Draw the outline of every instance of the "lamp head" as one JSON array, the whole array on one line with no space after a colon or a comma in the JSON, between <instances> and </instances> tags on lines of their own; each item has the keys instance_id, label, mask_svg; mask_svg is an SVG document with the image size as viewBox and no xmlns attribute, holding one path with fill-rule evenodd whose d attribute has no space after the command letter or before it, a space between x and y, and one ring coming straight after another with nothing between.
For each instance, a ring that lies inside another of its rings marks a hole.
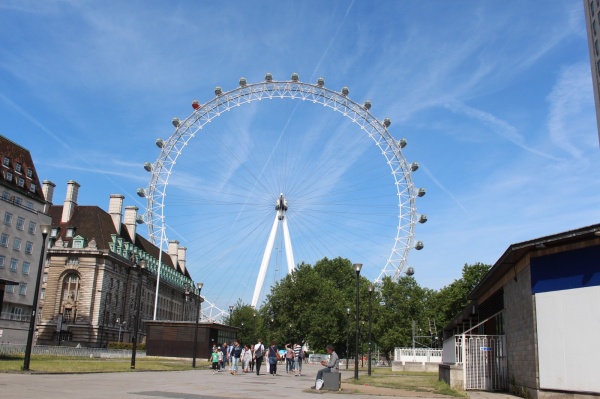
<instances>
[{"instance_id":1,"label":"lamp head","mask_svg":"<svg viewBox=\"0 0 600 399\"><path fill-rule=\"evenodd\" d=\"M229 307L230 312L233 311L234 307L235 306L231 305Z\"/></svg>"},{"instance_id":2,"label":"lamp head","mask_svg":"<svg viewBox=\"0 0 600 399\"><path fill-rule=\"evenodd\" d=\"M200 292L203 287L203 283L197 283L198 292L199 290Z\"/></svg>"},{"instance_id":3,"label":"lamp head","mask_svg":"<svg viewBox=\"0 0 600 399\"><path fill-rule=\"evenodd\" d=\"M142 269L146 269L147 265L147 261L145 259L141 259L139 263L139 267Z\"/></svg>"},{"instance_id":4,"label":"lamp head","mask_svg":"<svg viewBox=\"0 0 600 399\"><path fill-rule=\"evenodd\" d=\"M40 225L41 234L46 235L50 232L51 228L51 225L50 225L42 224L44 225Z\"/></svg>"},{"instance_id":5,"label":"lamp head","mask_svg":"<svg viewBox=\"0 0 600 399\"><path fill-rule=\"evenodd\" d=\"M370 293L374 291L374 287L373 285L369 285L368 290Z\"/></svg>"},{"instance_id":6,"label":"lamp head","mask_svg":"<svg viewBox=\"0 0 600 399\"><path fill-rule=\"evenodd\" d=\"M359 273L360 273L361 269L363 265L359 263L355 263L353 266L356 272Z\"/></svg>"}]
</instances>

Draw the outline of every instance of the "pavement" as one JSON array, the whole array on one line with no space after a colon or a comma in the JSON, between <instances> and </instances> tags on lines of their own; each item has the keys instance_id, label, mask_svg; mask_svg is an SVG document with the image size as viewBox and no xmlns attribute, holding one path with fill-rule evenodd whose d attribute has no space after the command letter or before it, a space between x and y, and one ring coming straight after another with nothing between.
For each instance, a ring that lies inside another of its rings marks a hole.
<instances>
[{"instance_id":1,"label":"pavement","mask_svg":"<svg viewBox=\"0 0 600 399\"><path fill-rule=\"evenodd\" d=\"M317 371L323 366L304 364L303 375L298 377L285 373L285 367L279 367L279 373L276 377L268 374L242 373L233 376L228 372L213 374L211 370L203 369L184 371L156 372L151 371L119 373L59 374L0 374L0 398L42 398L47 399L94 398L107 398L116 399L123 398L212 399L234 398L239 399L291 398L296 399L318 399L315 395L335 395L336 399L350 398L355 399L373 399L373 395L377 395L377 399L394 398L441 398L441 395L420 392L389 390L389 394L378 392L370 395L347 389L340 391L317 391L309 389L314 383ZM471 399L515 399L515 397L504 393L468 392ZM342 370L342 381L353 377L353 371Z\"/></svg>"}]
</instances>

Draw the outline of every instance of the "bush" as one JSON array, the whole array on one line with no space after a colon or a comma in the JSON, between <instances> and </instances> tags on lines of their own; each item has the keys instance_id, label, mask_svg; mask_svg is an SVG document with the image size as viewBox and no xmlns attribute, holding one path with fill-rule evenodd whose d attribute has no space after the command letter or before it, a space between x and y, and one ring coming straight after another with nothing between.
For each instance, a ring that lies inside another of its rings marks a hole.
<instances>
[{"instance_id":1,"label":"bush","mask_svg":"<svg viewBox=\"0 0 600 399\"><path fill-rule=\"evenodd\" d=\"M133 348L133 344L128 342L109 342L107 346L108 349L128 350L132 350ZM143 343L137 345L137 350L145 350L145 344Z\"/></svg>"}]
</instances>

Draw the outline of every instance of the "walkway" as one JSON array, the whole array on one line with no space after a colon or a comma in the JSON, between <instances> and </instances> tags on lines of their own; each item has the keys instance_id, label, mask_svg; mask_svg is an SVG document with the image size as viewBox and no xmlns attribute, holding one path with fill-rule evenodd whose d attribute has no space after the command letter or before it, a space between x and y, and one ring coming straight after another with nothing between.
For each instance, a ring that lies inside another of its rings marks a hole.
<instances>
[{"instance_id":1,"label":"walkway","mask_svg":"<svg viewBox=\"0 0 600 399\"><path fill-rule=\"evenodd\" d=\"M292 374L286 374L283 367L283 374L273 376L266 374L258 376L253 373L233 375L226 373L212 374L211 370L200 369L188 371L172 372L146 372L87 374L0 374L0 390L2 398L43 398L47 399L118 398L214 399L230 398L243 399L263 399L267 398L286 399L315 399L315 395L335 395L336 399L348 398L357 399L373 399L373 396L351 393L324 391L316 391L308 389L314 384L316 372L320 367L316 365L303 365L304 375L296 377ZM478 393L472 397L479 399L505 399L508 395ZM404 392L404 398L440 397L414 392ZM354 372L342 370L342 379L352 378ZM393 398L391 396L377 396L377 399Z\"/></svg>"}]
</instances>

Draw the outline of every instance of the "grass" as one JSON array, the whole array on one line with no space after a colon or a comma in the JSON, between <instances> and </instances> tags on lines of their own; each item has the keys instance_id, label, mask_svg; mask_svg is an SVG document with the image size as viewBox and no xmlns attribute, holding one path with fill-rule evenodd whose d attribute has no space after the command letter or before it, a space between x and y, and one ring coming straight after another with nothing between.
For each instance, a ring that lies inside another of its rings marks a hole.
<instances>
[{"instance_id":1,"label":"grass","mask_svg":"<svg viewBox=\"0 0 600 399\"><path fill-rule=\"evenodd\" d=\"M357 385L368 385L378 387L405 390L419 392L425 392L457 397L467 397L465 393L451 388L447 383L438 380L438 374L427 372L411 372L399 371L395 372L388 368L374 368L371 376L361 374L358 380L352 379L345 381Z\"/></svg>"},{"instance_id":2,"label":"grass","mask_svg":"<svg viewBox=\"0 0 600 399\"><path fill-rule=\"evenodd\" d=\"M131 358L110 359L106 358L89 358L62 356L54 356L32 355L30 361L30 372L41 373L87 373L110 372L153 371L171 371L192 370L191 360L187 359L158 358L152 357L136 358L136 369L131 369ZM24 361L24 356L13 355L15 356L0 356L0 372L23 372L22 368ZM197 358L196 369L206 369L210 367L209 363L205 361L198 361Z\"/></svg>"}]
</instances>

